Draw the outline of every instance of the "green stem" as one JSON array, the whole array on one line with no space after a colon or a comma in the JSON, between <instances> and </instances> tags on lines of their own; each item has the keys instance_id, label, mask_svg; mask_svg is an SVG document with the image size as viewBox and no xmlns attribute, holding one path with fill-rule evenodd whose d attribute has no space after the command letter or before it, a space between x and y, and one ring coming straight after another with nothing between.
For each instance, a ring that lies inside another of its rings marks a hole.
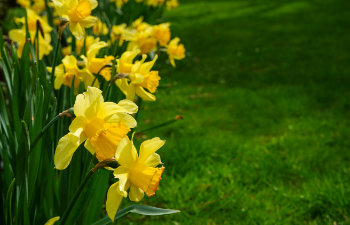
<instances>
[{"instance_id":1,"label":"green stem","mask_svg":"<svg viewBox=\"0 0 350 225\"><path fill-rule=\"evenodd\" d=\"M56 64L58 53L60 46L61 38L59 37L56 43L55 49L54 56L52 64L52 70L51 77L51 81L55 80L54 79L55 70ZM60 35L59 33L58 35Z\"/></svg>"},{"instance_id":2,"label":"green stem","mask_svg":"<svg viewBox=\"0 0 350 225\"><path fill-rule=\"evenodd\" d=\"M78 189L74 194L73 198L70 202L63 215L61 220L60 225L64 225L68 217L69 213L72 209L76 201L80 195L83 189L93 174L94 174L95 170L91 169L84 179L80 185Z\"/></svg>"},{"instance_id":3,"label":"green stem","mask_svg":"<svg viewBox=\"0 0 350 225\"><path fill-rule=\"evenodd\" d=\"M61 117L60 114L56 116L42 129L42 131L40 133L35 139L31 145L30 149L33 149L38 142L46 131Z\"/></svg>"},{"instance_id":4,"label":"green stem","mask_svg":"<svg viewBox=\"0 0 350 225\"><path fill-rule=\"evenodd\" d=\"M76 192L75 192L73 197L65 211L63 215L61 220L60 225L64 225L68 217L69 213L72 209L75 203L82 192L84 188L88 181L95 172L99 169L105 167L109 167L116 168L119 166L118 162L114 159L107 159L96 164L94 168L91 169L82 182Z\"/></svg>"},{"instance_id":5,"label":"green stem","mask_svg":"<svg viewBox=\"0 0 350 225\"><path fill-rule=\"evenodd\" d=\"M64 116L73 117L74 117L74 113L71 107L70 109L66 110L61 113L60 113L56 116L42 129L40 133L34 140L30 147L30 149L33 149L38 142L47 130L60 118Z\"/></svg>"},{"instance_id":6,"label":"green stem","mask_svg":"<svg viewBox=\"0 0 350 225\"><path fill-rule=\"evenodd\" d=\"M181 116L176 116L174 119L170 120L155 126L148 128L145 129L140 131L135 132L135 135L148 131L159 128L165 126L169 125L181 119L183 119L183 117Z\"/></svg>"}]
</instances>

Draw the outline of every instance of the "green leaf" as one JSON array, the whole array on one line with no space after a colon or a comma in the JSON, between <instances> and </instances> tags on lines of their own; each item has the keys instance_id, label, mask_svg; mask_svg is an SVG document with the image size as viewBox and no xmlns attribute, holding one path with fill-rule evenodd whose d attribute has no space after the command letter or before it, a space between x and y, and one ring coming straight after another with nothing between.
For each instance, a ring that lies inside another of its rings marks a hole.
<instances>
[{"instance_id":1,"label":"green leaf","mask_svg":"<svg viewBox=\"0 0 350 225\"><path fill-rule=\"evenodd\" d=\"M163 215L176 213L180 212L179 210L167 209L160 208L144 205L132 205L117 212L116 217L115 215L115 220L117 220L126 215L130 213L134 213L144 215L148 215L152 216L157 215Z\"/></svg>"},{"instance_id":2,"label":"green leaf","mask_svg":"<svg viewBox=\"0 0 350 225\"><path fill-rule=\"evenodd\" d=\"M154 216L157 215L165 215L170 214L177 213L181 212L179 210L167 209L160 208L144 205L132 205L117 212L116 216L115 217L115 221L126 215L130 213L134 213L144 215ZM109 217L107 216L91 224L94 225L109 225L113 224Z\"/></svg>"},{"instance_id":3,"label":"green leaf","mask_svg":"<svg viewBox=\"0 0 350 225\"><path fill-rule=\"evenodd\" d=\"M7 196L6 194L6 199L7 207L5 207L6 212L5 213L6 224L12 224L12 198L13 192L15 185L15 179L14 177L8 189Z\"/></svg>"}]
</instances>

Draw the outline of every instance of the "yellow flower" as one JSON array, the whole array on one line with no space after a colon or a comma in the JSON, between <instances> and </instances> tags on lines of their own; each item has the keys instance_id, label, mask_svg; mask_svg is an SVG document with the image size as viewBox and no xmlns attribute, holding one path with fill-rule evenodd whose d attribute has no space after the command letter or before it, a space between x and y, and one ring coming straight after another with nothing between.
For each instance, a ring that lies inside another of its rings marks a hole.
<instances>
[{"instance_id":1,"label":"yellow flower","mask_svg":"<svg viewBox=\"0 0 350 225\"><path fill-rule=\"evenodd\" d=\"M23 29L18 29L10 30L9 33L9 38L18 44L17 53L18 57L21 57L24 45L25 45L26 41L26 33L25 28L21 28ZM44 55L49 55L53 48L47 40L45 39L39 34L39 59L42 59ZM34 39L32 39L33 41L34 44ZM35 51L37 51L36 48Z\"/></svg>"},{"instance_id":2,"label":"yellow flower","mask_svg":"<svg viewBox=\"0 0 350 225\"><path fill-rule=\"evenodd\" d=\"M178 44L180 40L177 36L176 38L172 39L169 44L167 48L167 52L169 57L169 59L173 67L175 67L175 58L176 60L180 60L184 58L185 58L185 49L183 44Z\"/></svg>"},{"instance_id":3,"label":"yellow flower","mask_svg":"<svg viewBox=\"0 0 350 225\"><path fill-rule=\"evenodd\" d=\"M127 0L112 0L109 2L115 2L117 8L120 9L122 6L123 5L129 1Z\"/></svg>"},{"instance_id":4,"label":"yellow flower","mask_svg":"<svg viewBox=\"0 0 350 225\"><path fill-rule=\"evenodd\" d=\"M107 25L104 23L98 18L97 22L96 22L92 28L92 30L93 34L98 35L107 35L109 32Z\"/></svg>"},{"instance_id":5,"label":"yellow flower","mask_svg":"<svg viewBox=\"0 0 350 225\"><path fill-rule=\"evenodd\" d=\"M153 32L153 36L159 43L159 45L165 47L168 43L170 39L171 35L169 27L170 25L170 23L164 23L157 25L153 26L152 30Z\"/></svg>"},{"instance_id":6,"label":"yellow flower","mask_svg":"<svg viewBox=\"0 0 350 225\"><path fill-rule=\"evenodd\" d=\"M44 19L43 19L39 16L32 10L27 8L26 11L27 12L28 24L29 33L33 44L35 39L37 28L37 21L39 21L44 32L44 38L39 32L39 58L42 59L44 55L49 55L53 48L50 43L51 41L51 37L50 33L52 29ZM22 28L20 29L14 29L9 31L9 35L10 39L17 43L18 47L17 52L18 56L21 56L23 48L25 44L26 40L26 33L24 23L25 25L25 18L23 17L21 18L16 18L14 19L17 24L22 24Z\"/></svg>"},{"instance_id":7,"label":"yellow flower","mask_svg":"<svg viewBox=\"0 0 350 225\"><path fill-rule=\"evenodd\" d=\"M164 0L147 0L146 3L146 4L150 5L154 7L160 6L164 4Z\"/></svg>"},{"instance_id":8,"label":"yellow flower","mask_svg":"<svg viewBox=\"0 0 350 225\"><path fill-rule=\"evenodd\" d=\"M84 41L85 43L85 51L87 52L92 44L98 42L99 42L99 38L95 38L94 36L88 36L84 39L78 40L76 38L76 51L79 56L79 54L83 54L81 51L84 45ZM71 48L72 37L68 37L67 40L69 46L63 48L62 51L64 55L68 55L72 54L72 46Z\"/></svg>"},{"instance_id":9,"label":"yellow flower","mask_svg":"<svg viewBox=\"0 0 350 225\"><path fill-rule=\"evenodd\" d=\"M134 51L135 52L127 52L123 53L121 57L117 62L117 72L129 74L128 77L117 79L115 83L126 96L126 98L132 101L135 99L135 95L137 95L146 101L155 101L156 97L150 93L155 93L159 83L160 78L157 71L150 71L158 57L157 54L153 60L145 63L144 62L147 56L143 55L141 61L136 61L133 65L132 62L138 52Z\"/></svg>"},{"instance_id":10,"label":"yellow flower","mask_svg":"<svg viewBox=\"0 0 350 225\"><path fill-rule=\"evenodd\" d=\"M168 10L174 9L178 7L179 5L178 0L167 0L166 5Z\"/></svg>"},{"instance_id":11,"label":"yellow flower","mask_svg":"<svg viewBox=\"0 0 350 225\"><path fill-rule=\"evenodd\" d=\"M91 86L94 81L95 79L95 81L94 85L98 87L98 82L93 75L85 70L82 70L78 68L76 58L72 55L68 56L65 56L62 61L63 64L61 64L56 67L55 74L54 89L59 89L60 88L62 84L71 87L72 81L75 76L74 85L76 90L79 86L80 82L84 83L85 87ZM52 68L47 66L47 70L51 73L52 72Z\"/></svg>"},{"instance_id":12,"label":"yellow flower","mask_svg":"<svg viewBox=\"0 0 350 225\"><path fill-rule=\"evenodd\" d=\"M157 40L154 38L152 36L151 30L147 30L145 31L139 32L132 41L128 44L127 51L141 50L140 51L140 53L143 54L147 54L156 49Z\"/></svg>"},{"instance_id":13,"label":"yellow flower","mask_svg":"<svg viewBox=\"0 0 350 225\"><path fill-rule=\"evenodd\" d=\"M130 187L129 196L130 200L138 202L143 199L145 192L148 197L154 195L156 191L164 169L164 167L157 168L156 166L162 163L159 155L155 152L163 146L165 142L157 137L143 142L141 145L139 156L134 145L126 136L120 143L117 149L115 156L116 159L120 165L114 172L114 176L120 180L111 185L107 193L106 209L109 217L113 220L123 198L123 197L127 197L127 191Z\"/></svg>"},{"instance_id":14,"label":"yellow flower","mask_svg":"<svg viewBox=\"0 0 350 225\"><path fill-rule=\"evenodd\" d=\"M110 159L114 157L119 143L133 127L137 124L135 119L130 114L136 113L138 108L136 104L128 100L122 100L117 104L113 102L104 102L102 91L97 88L92 87L88 87L86 92L77 96L74 106L74 113L76 117L69 127L69 133L61 138L56 149L54 159L56 169L63 170L68 166L76 149L85 141L84 147L92 154L96 153L96 157L100 160Z\"/></svg>"},{"instance_id":15,"label":"yellow flower","mask_svg":"<svg viewBox=\"0 0 350 225\"><path fill-rule=\"evenodd\" d=\"M68 20L69 20L69 26L70 30L75 37L79 40L83 39L85 32L85 28L88 28L94 25L97 20L96 17L91 16L91 11L96 8L98 4L96 0L53 0L53 3L58 15Z\"/></svg>"},{"instance_id":16,"label":"yellow flower","mask_svg":"<svg viewBox=\"0 0 350 225\"><path fill-rule=\"evenodd\" d=\"M17 3L24 8L30 8L36 12L39 13L44 10L45 10L45 1L43 0L32 0L34 1L26 0L16 0ZM33 5L32 3L33 1Z\"/></svg>"},{"instance_id":17,"label":"yellow flower","mask_svg":"<svg viewBox=\"0 0 350 225\"><path fill-rule=\"evenodd\" d=\"M102 68L107 64L111 63L114 58L113 56L106 56L103 58L96 58L96 56L101 48L107 47L108 45L106 42L100 41L92 44L87 52L87 57L83 56L81 56L85 62L87 66L88 71L94 74L98 74L102 76L108 81L111 79L111 68L105 68L101 71Z\"/></svg>"}]
</instances>

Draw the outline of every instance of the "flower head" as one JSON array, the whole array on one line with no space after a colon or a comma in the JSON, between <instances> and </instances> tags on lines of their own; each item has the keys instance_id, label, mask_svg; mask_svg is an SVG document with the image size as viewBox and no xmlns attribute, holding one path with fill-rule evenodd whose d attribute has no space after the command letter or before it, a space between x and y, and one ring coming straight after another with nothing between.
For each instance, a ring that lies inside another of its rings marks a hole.
<instances>
[{"instance_id":1,"label":"flower head","mask_svg":"<svg viewBox=\"0 0 350 225\"><path fill-rule=\"evenodd\" d=\"M158 57L157 54L153 60L148 62L144 62L148 56L143 55L141 60L134 63L132 62L138 53L137 51L128 51L123 53L121 57L117 62L117 69L118 73L125 73L129 74L127 78L116 79L116 84L126 96L127 99L133 101L136 95L137 95L146 101L155 101L156 97L150 93L155 93L156 90L159 84L160 76L158 75L158 71L151 70Z\"/></svg>"},{"instance_id":2,"label":"flower head","mask_svg":"<svg viewBox=\"0 0 350 225\"><path fill-rule=\"evenodd\" d=\"M115 158L120 165L114 172L114 176L120 180L110 186L107 195L106 208L108 216L113 220L118 209L122 199L128 195L127 191L130 187L129 196L130 200L138 202L143 199L145 192L148 197L154 195L156 191L164 169L164 167L156 167L162 163L159 155L155 152L163 146L165 142L157 137L149 140L144 141L141 145L139 155L132 141L131 142L126 136L120 143L115 154Z\"/></svg>"},{"instance_id":3,"label":"flower head","mask_svg":"<svg viewBox=\"0 0 350 225\"><path fill-rule=\"evenodd\" d=\"M109 45L105 42L101 41L91 44L87 53L87 57L83 56L82 57L84 60L87 66L88 71L94 74L98 74L104 77L106 79L105 80L109 81L111 77L111 68L104 68L106 65L111 63L114 58L113 56L106 56L103 58L96 58L96 56L101 48L107 47Z\"/></svg>"},{"instance_id":4,"label":"flower head","mask_svg":"<svg viewBox=\"0 0 350 225\"><path fill-rule=\"evenodd\" d=\"M167 48L167 52L169 57L169 59L173 67L175 67L175 58L176 60L180 60L184 58L185 58L185 49L183 44L177 44L181 41L180 40L177 36L176 38L172 39L169 44Z\"/></svg>"},{"instance_id":5,"label":"flower head","mask_svg":"<svg viewBox=\"0 0 350 225\"><path fill-rule=\"evenodd\" d=\"M136 121L130 114L137 112L137 105L129 100L121 100L118 104L111 102L104 102L102 91L97 88L92 87L88 87L86 92L77 96L74 106L74 113L76 117L69 127L69 133L61 138L56 149L54 159L56 169L65 169L69 164L76 149L85 141L85 148L92 154L96 154L97 159L102 160L109 159L114 157L119 143L132 128L136 126Z\"/></svg>"},{"instance_id":6,"label":"flower head","mask_svg":"<svg viewBox=\"0 0 350 225\"><path fill-rule=\"evenodd\" d=\"M98 4L96 0L53 0L53 4L59 16L60 16L68 20L70 24L69 26L70 30L75 37L79 40L83 39L85 32L85 28L88 28L92 26L96 23L97 19L96 17L91 16L91 11L96 8Z\"/></svg>"},{"instance_id":7,"label":"flower head","mask_svg":"<svg viewBox=\"0 0 350 225\"><path fill-rule=\"evenodd\" d=\"M92 74L88 73L85 69L79 69L76 58L72 55L71 55L63 57L62 64L61 64L56 67L55 75L54 88L59 89L62 85L69 86L70 88L74 77L74 87L76 90L79 86L80 82L84 82L85 87L92 86L93 82L95 86L99 86L97 80L94 82L95 78ZM51 67L47 67L47 68L50 73L52 72L52 68Z\"/></svg>"},{"instance_id":8,"label":"flower head","mask_svg":"<svg viewBox=\"0 0 350 225\"><path fill-rule=\"evenodd\" d=\"M161 24L153 26L152 30L153 32L153 37L158 41L160 46L166 46L168 43L170 39L171 34L169 29L170 23L165 23Z\"/></svg>"},{"instance_id":9,"label":"flower head","mask_svg":"<svg viewBox=\"0 0 350 225\"><path fill-rule=\"evenodd\" d=\"M39 58L42 59L44 55L49 55L53 48L50 43L51 41L51 37L50 33L52 29L48 24L45 19L41 18L36 12L28 8L26 10L28 22L28 30L32 41L34 44L35 37L37 30L38 22L42 29L44 36L39 33ZM14 29L9 31L9 38L18 44L17 54L21 57L22 51L26 41L26 37L25 18L21 17L22 18L14 18L15 22L22 25L22 29Z\"/></svg>"}]
</instances>

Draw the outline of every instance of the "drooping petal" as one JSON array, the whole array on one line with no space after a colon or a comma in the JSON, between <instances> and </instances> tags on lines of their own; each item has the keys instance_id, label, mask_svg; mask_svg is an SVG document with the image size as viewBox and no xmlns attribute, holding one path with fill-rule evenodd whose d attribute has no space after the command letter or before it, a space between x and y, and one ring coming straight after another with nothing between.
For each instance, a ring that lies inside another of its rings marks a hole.
<instances>
[{"instance_id":1,"label":"drooping petal","mask_svg":"<svg viewBox=\"0 0 350 225\"><path fill-rule=\"evenodd\" d=\"M59 170L62 170L68 167L74 153L81 143L86 139L85 135L82 134L82 129L78 129L75 133L69 133L61 138L56 148L55 154L54 156L55 168Z\"/></svg>"},{"instance_id":2,"label":"drooping petal","mask_svg":"<svg viewBox=\"0 0 350 225\"><path fill-rule=\"evenodd\" d=\"M159 137L156 137L149 140L144 141L141 145L140 148L139 160L141 161L145 161L146 160L154 153L159 149L165 144L165 141L160 139Z\"/></svg>"},{"instance_id":3,"label":"drooping petal","mask_svg":"<svg viewBox=\"0 0 350 225\"><path fill-rule=\"evenodd\" d=\"M71 22L69 26L70 30L72 33L76 38L76 39L80 40L84 38L85 32L84 26L83 28L80 23L75 22Z\"/></svg>"},{"instance_id":4,"label":"drooping petal","mask_svg":"<svg viewBox=\"0 0 350 225\"><path fill-rule=\"evenodd\" d=\"M140 188L137 187L133 185L131 185L130 188L129 195L129 199L132 201L138 202L142 200L144 196L144 191Z\"/></svg>"},{"instance_id":5,"label":"drooping petal","mask_svg":"<svg viewBox=\"0 0 350 225\"><path fill-rule=\"evenodd\" d=\"M156 99L156 97L152 94L148 92L142 87L139 86L135 88L136 94L144 100L147 101L155 101Z\"/></svg>"},{"instance_id":6,"label":"drooping petal","mask_svg":"<svg viewBox=\"0 0 350 225\"><path fill-rule=\"evenodd\" d=\"M119 143L115 156L115 157L119 164L123 166L128 166L135 162L137 158L137 152L132 143L127 136Z\"/></svg>"},{"instance_id":7,"label":"drooping petal","mask_svg":"<svg viewBox=\"0 0 350 225\"><path fill-rule=\"evenodd\" d=\"M113 222L114 220L114 218L118 210L122 200L124 196L120 191L119 188L119 181L110 186L107 193L106 208L107 213L109 217Z\"/></svg>"}]
</instances>

